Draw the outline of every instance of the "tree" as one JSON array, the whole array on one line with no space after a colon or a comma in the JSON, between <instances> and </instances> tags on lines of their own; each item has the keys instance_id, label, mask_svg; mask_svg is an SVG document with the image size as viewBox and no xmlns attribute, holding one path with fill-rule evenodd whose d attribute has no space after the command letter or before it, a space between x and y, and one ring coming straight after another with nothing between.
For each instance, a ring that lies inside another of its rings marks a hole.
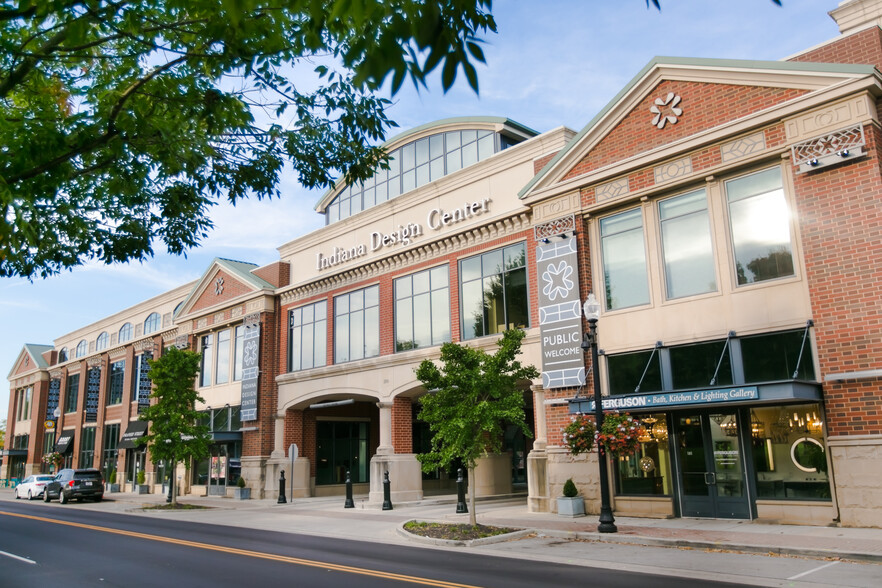
<instances>
[{"instance_id":1,"label":"tree","mask_svg":"<svg viewBox=\"0 0 882 588\"><path fill-rule=\"evenodd\" d=\"M501 451L505 425L517 426L528 436L532 436L525 419L523 393L519 386L523 381L539 377L539 373L534 366L524 366L516 359L525 333L517 328L505 332L498 342L499 349L492 355L483 350L454 343L446 343L441 347L440 368L431 361L425 360L417 367L416 376L429 392L420 398L421 408L417 417L427 423L432 433L431 452L417 455L424 471L429 472L439 467L446 468L459 458L469 471L469 503L471 524L476 525L474 486L474 469L478 458L484 455Z\"/></svg>"},{"instance_id":2,"label":"tree","mask_svg":"<svg viewBox=\"0 0 882 588\"><path fill-rule=\"evenodd\" d=\"M2 419L0 422L0 450L4 449L5 445L6 422L6 419Z\"/></svg>"},{"instance_id":3,"label":"tree","mask_svg":"<svg viewBox=\"0 0 882 588\"><path fill-rule=\"evenodd\" d=\"M201 356L196 352L169 347L159 359L148 361L149 369L148 376L154 384L154 390L150 397L157 401L145 409L139 419L151 422L148 434L137 441L138 445L148 445L152 463L164 462L171 464L172 506L178 505L173 471L182 461L189 470L191 460L198 461L208 456L210 439L208 427L199 424L200 413L195 409L196 402L204 402L195 389L196 376L199 372Z\"/></svg>"},{"instance_id":4,"label":"tree","mask_svg":"<svg viewBox=\"0 0 882 588\"><path fill-rule=\"evenodd\" d=\"M407 79L424 87L427 75L440 66L443 89L450 89L460 69L476 92L479 84L473 62L484 62L480 36L497 30L489 0L237 0L4 0L0 10L0 276L48 276L93 258L108 263L149 258L157 241L177 255L197 245L211 227L208 209L220 199L277 198L280 175L288 161L305 187L327 187L342 173L352 181L369 177L385 155L376 145L395 124L385 114L390 102L377 94L388 78L393 95Z\"/></svg>"}]
</instances>

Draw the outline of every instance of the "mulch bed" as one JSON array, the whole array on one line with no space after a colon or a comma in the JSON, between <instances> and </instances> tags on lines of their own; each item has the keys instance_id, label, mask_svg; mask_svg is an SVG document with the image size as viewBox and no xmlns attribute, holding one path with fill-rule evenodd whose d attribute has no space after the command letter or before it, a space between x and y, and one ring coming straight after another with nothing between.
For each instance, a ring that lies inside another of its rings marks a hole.
<instances>
[{"instance_id":1,"label":"mulch bed","mask_svg":"<svg viewBox=\"0 0 882 588\"><path fill-rule=\"evenodd\" d=\"M405 530L416 535L437 539L467 541L514 532L520 529L506 528L483 525L436 523L410 521L403 526Z\"/></svg>"}]
</instances>

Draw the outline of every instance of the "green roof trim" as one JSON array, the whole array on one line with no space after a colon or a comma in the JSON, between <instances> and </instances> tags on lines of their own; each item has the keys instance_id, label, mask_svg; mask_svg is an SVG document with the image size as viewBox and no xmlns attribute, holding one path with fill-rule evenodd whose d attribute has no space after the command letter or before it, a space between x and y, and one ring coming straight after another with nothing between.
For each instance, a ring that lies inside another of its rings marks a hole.
<instances>
[{"instance_id":1,"label":"green roof trim","mask_svg":"<svg viewBox=\"0 0 882 588\"><path fill-rule=\"evenodd\" d=\"M216 264L228 272L244 282L253 286L258 289L264 289L275 290L275 286L253 274L252 270L259 268L258 264L216 257L212 261L207 268L196 282L188 295L178 306L174 312L174 317L177 318L178 311L186 306L193 298L196 293L199 286L211 270Z\"/></svg>"},{"instance_id":2,"label":"green roof trim","mask_svg":"<svg viewBox=\"0 0 882 588\"><path fill-rule=\"evenodd\" d=\"M693 58L656 56L645 66L590 120L588 124L577 133L517 194L522 200L526 195L556 163L562 159L600 120L653 69L659 66L677 66L726 69L749 69L771 71L784 71L814 73L823 73L860 76L873 75L876 70L875 66L864 64L837 64L813 62L770 61L704 58Z\"/></svg>"},{"instance_id":3,"label":"green roof trim","mask_svg":"<svg viewBox=\"0 0 882 588\"><path fill-rule=\"evenodd\" d=\"M454 124L500 124L514 129L530 136L538 136L539 132L522 124L505 117L483 116L466 116L442 119L421 125L400 133L384 141L380 146L385 147L400 142L409 137L431 129ZM314 210L319 211L323 201L338 188L345 177L335 182L334 186L325 191L316 204Z\"/></svg>"},{"instance_id":4,"label":"green roof trim","mask_svg":"<svg viewBox=\"0 0 882 588\"><path fill-rule=\"evenodd\" d=\"M46 370L49 366L48 362L43 358L43 353L54 350L54 346L50 345L36 344L24 344L22 350L30 356L33 360L33 366L39 370ZM15 369L17 364L14 364L9 373L7 379L13 379Z\"/></svg>"}]
</instances>

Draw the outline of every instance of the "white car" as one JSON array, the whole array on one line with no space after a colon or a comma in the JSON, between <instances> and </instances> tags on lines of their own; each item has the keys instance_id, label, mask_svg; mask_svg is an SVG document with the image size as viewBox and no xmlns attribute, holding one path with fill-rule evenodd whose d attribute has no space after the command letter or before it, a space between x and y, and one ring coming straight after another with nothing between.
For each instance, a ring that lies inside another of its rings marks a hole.
<instances>
[{"instance_id":1,"label":"white car","mask_svg":"<svg viewBox=\"0 0 882 588\"><path fill-rule=\"evenodd\" d=\"M55 476L39 474L41 475L33 475L26 478L16 486L14 491L16 500L25 497L30 500L42 496L45 488L46 484L53 480Z\"/></svg>"}]
</instances>

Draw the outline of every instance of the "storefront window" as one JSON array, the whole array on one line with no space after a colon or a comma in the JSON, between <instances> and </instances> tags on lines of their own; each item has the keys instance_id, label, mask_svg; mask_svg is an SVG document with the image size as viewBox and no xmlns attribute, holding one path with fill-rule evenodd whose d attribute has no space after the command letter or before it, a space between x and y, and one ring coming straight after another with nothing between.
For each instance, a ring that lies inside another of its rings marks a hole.
<instances>
[{"instance_id":1,"label":"storefront window","mask_svg":"<svg viewBox=\"0 0 882 588\"><path fill-rule=\"evenodd\" d=\"M639 417L647 432L646 436L640 439L640 448L634 455L614 457L615 475L615 486L617 495L671 495L671 466L667 426L664 414L651 414Z\"/></svg>"},{"instance_id":2,"label":"storefront window","mask_svg":"<svg viewBox=\"0 0 882 588\"><path fill-rule=\"evenodd\" d=\"M660 355L657 350L653 350L607 356L607 363L610 394L615 395L655 392L663 390L660 362Z\"/></svg>"},{"instance_id":3,"label":"storefront window","mask_svg":"<svg viewBox=\"0 0 882 588\"><path fill-rule=\"evenodd\" d=\"M804 404L769 407L757 407L751 411L752 437L752 448L756 472L757 497L761 499L825 500L831 500L827 463L826 448L824 443L822 413L818 404Z\"/></svg>"},{"instance_id":4,"label":"storefront window","mask_svg":"<svg viewBox=\"0 0 882 588\"><path fill-rule=\"evenodd\" d=\"M658 206L661 229L662 248L664 259L666 294L669 299L716 291L716 281L706 194L704 188L690 193L661 201Z\"/></svg>"},{"instance_id":5,"label":"storefront window","mask_svg":"<svg viewBox=\"0 0 882 588\"><path fill-rule=\"evenodd\" d=\"M526 267L526 251L523 242L505 248L492 251L462 260L460 264L460 272L462 323L462 339L467 340L493 334L498 334L513 328L525 328L529 326L528 297Z\"/></svg>"},{"instance_id":6,"label":"storefront window","mask_svg":"<svg viewBox=\"0 0 882 588\"><path fill-rule=\"evenodd\" d=\"M103 437L103 446L102 467L104 479L109 482L111 474L117 470L118 448L120 433L120 423L105 425Z\"/></svg>"},{"instance_id":7,"label":"storefront window","mask_svg":"<svg viewBox=\"0 0 882 588\"><path fill-rule=\"evenodd\" d=\"M669 350L673 382L673 388L678 390L705 387L715 385L727 386L733 384L732 368L730 359L728 339L706 343L674 347Z\"/></svg>"},{"instance_id":8,"label":"storefront window","mask_svg":"<svg viewBox=\"0 0 882 588\"><path fill-rule=\"evenodd\" d=\"M738 285L794 275L790 229L790 214L784 194L780 167L776 167L733 180L725 183L728 203Z\"/></svg>"},{"instance_id":9,"label":"storefront window","mask_svg":"<svg viewBox=\"0 0 882 588\"><path fill-rule=\"evenodd\" d=\"M90 468L94 466L94 452L96 427L83 427L82 432L78 467L83 468Z\"/></svg>"},{"instance_id":10,"label":"storefront window","mask_svg":"<svg viewBox=\"0 0 882 588\"><path fill-rule=\"evenodd\" d=\"M744 373L746 382L764 382L780 380L797 379L811 381L816 380L812 358L810 341L805 330L780 333L776 333L746 337L740 339Z\"/></svg>"},{"instance_id":11,"label":"storefront window","mask_svg":"<svg viewBox=\"0 0 882 588\"><path fill-rule=\"evenodd\" d=\"M441 266L397 279L394 281L395 313L396 351L401 351L438 345L451 340L450 317L450 302L448 266Z\"/></svg>"},{"instance_id":12,"label":"storefront window","mask_svg":"<svg viewBox=\"0 0 882 588\"><path fill-rule=\"evenodd\" d=\"M601 243L606 305L606 310L612 310L636 306L649 303L649 296L642 214L642 210L638 208L626 212L602 219L600 223Z\"/></svg>"}]
</instances>

